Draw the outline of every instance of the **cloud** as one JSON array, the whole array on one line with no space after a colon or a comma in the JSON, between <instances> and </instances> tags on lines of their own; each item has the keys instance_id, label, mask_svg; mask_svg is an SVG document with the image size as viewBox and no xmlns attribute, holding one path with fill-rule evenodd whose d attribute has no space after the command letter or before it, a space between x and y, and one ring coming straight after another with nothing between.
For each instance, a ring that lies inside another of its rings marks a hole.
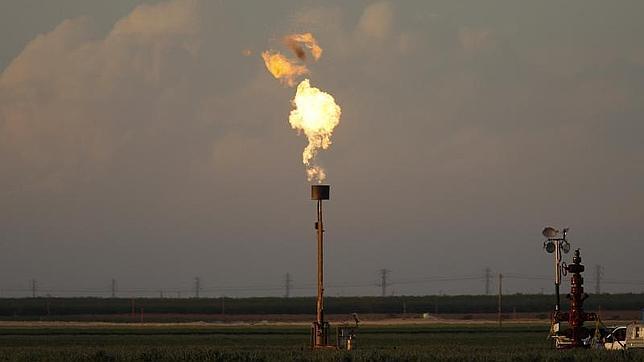
<instances>
[{"instance_id":1,"label":"cloud","mask_svg":"<svg viewBox=\"0 0 644 362\"><path fill-rule=\"evenodd\" d=\"M181 1L171 1L154 4L145 4L137 7L132 12L117 23L109 36L129 35L139 37L153 37L157 36L166 37L174 35L177 36L184 36L197 35L200 31L201 16L199 16L200 10L200 2L196 0L185 0Z\"/></svg>"},{"instance_id":2,"label":"cloud","mask_svg":"<svg viewBox=\"0 0 644 362\"><path fill-rule=\"evenodd\" d=\"M386 39L390 34L393 27L393 19L394 17L393 8L389 2L385 1L379 1L381 2L376 2L366 7L358 23L357 28L361 33L376 39Z\"/></svg>"},{"instance_id":3,"label":"cloud","mask_svg":"<svg viewBox=\"0 0 644 362\"><path fill-rule=\"evenodd\" d=\"M275 86L258 56L268 37L295 31L312 32L326 51L321 62L310 63L312 81L332 93L343 109L343 120L334 136L334 146L322 161L333 170L334 199L329 214L335 240L352 240L331 262L351 267L347 274L369 276L369 263L352 263L351 256L363 253L374 263L403 260L396 268L426 264L438 243L462 243L467 266L479 259L481 239L499 241L494 245L525 247L547 222L572 225L584 250L600 253L602 238L593 233L609 224L620 247L636 245L643 213L642 134L644 54L635 36L643 25L632 8L611 18L618 26L607 33L595 24L606 24L606 12L589 12L592 21L575 17L576 5L553 18L547 5L540 14L510 6L503 12L482 4L379 2L308 6L257 2L252 13L244 2L174 0L137 7L106 30L88 17L72 18L30 41L0 75L0 192L3 250L14 257L7 263L6 281L55 269L58 260L69 261L69 272L56 278L77 277L76 261L99 266L82 277L95 283L113 270L115 259L133 275L149 274L178 283L176 269L194 276L194 267L246 283L243 262L249 249L261 257L256 272L270 279L276 267L310 254L308 206L306 183L302 183L300 150L306 145L289 130L288 117L293 90ZM527 253L506 266L535 270L544 265ZM613 268L617 274L638 261L615 258ZM433 258L437 271L455 263L452 259ZM159 266L174 263L178 254L183 261L169 273ZM305 279L309 268L303 263L295 271ZM498 227L511 224L513 233ZM551 200L564 200L554 209ZM515 24L527 24L517 33Z\"/></svg>"},{"instance_id":4,"label":"cloud","mask_svg":"<svg viewBox=\"0 0 644 362\"><path fill-rule=\"evenodd\" d=\"M460 44L465 51L472 53L492 48L496 45L492 35L490 30L484 29L473 29L466 27L462 27L458 33L458 37Z\"/></svg>"},{"instance_id":5,"label":"cloud","mask_svg":"<svg viewBox=\"0 0 644 362\"><path fill-rule=\"evenodd\" d=\"M136 147L141 138L154 142L160 142L168 128L177 126L175 116L191 114L198 104L199 99L189 99L187 80L194 71L192 66L199 51L199 2L190 0L183 0L138 7L116 24L106 36L102 37L92 31L92 20L83 17L64 21L51 32L39 36L29 43L0 75L0 131L4 163L19 162L22 167L41 175L66 175L73 178L77 177L74 169L93 169L103 166L123 151L131 147ZM43 183L49 177L32 177L32 183L20 178L13 181L21 184Z\"/></svg>"}]
</instances>

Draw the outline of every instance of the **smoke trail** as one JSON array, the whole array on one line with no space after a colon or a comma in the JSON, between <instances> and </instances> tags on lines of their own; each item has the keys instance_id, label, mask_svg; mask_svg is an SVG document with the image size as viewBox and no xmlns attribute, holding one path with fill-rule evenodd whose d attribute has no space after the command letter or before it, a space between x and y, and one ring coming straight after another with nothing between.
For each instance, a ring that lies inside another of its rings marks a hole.
<instances>
[{"instance_id":1,"label":"smoke trail","mask_svg":"<svg viewBox=\"0 0 644 362\"><path fill-rule=\"evenodd\" d=\"M293 34L285 36L283 40L285 45L291 49L299 59L306 60L306 54L302 45L309 49L315 61L317 61L321 56L323 49L318 45L317 41L311 33L304 33L300 34Z\"/></svg>"}]
</instances>

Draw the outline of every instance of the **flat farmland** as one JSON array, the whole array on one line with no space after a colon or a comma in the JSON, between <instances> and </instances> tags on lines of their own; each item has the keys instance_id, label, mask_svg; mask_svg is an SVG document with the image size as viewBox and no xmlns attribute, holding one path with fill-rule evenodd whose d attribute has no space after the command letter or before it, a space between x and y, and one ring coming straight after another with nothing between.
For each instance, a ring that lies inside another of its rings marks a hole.
<instances>
[{"instance_id":1,"label":"flat farmland","mask_svg":"<svg viewBox=\"0 0 644 362\"><path fill-rule=\"evenodd\" d=\"M0 326L0 361L170 361L179 360L202 361L282 361L287 360L310 361L422 361L427 360L450 361L466 360L475 361L509 361L566 360L571 361L644 359L644 354L637 351L617 352L592 350L572 351L552 351L547 337L548 325L543 323L505 323L502 329L492 323L461 322L409 324L402 321L398 323L371 323L361 327L358 332L356 350L350 352L340 351L312 351L308 349L309 329L307 324L302 323L215 325L208 323L167 323L133 324L65 322L3 322Z\"/></svg>"}]
</instances>

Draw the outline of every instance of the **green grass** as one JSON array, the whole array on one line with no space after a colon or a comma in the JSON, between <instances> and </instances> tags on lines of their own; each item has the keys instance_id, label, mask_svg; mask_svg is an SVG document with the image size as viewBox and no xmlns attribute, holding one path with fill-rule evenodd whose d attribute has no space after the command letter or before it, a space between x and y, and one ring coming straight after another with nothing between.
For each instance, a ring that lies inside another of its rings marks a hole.
<instances>
[{"instance_id":1,"label":"green grass","mask_svg":"<svg viewBox=\"0 0 644 362\"><path fill-rule=\"evenodd\" d=\"M312 351L308 349L309 330L307 326L269 327L144 327L114 328L108 327L84 328L53 328L47 329L25 328L0 329L0 361L165 361L182 360L195 361L384 361L423 361L427 360L450 361L466 360L483 361L522 361L559 360L576 361L601 360L631 360L644 359L644 354L638 351L616 352L590 350L570 351L553 351L546 338L547 325L509 325L500 330L492 325L463 325L401 326L370 326L359 329L357 340L358 349L352 352L332 351Z\"/></svg>"}]
</instances>

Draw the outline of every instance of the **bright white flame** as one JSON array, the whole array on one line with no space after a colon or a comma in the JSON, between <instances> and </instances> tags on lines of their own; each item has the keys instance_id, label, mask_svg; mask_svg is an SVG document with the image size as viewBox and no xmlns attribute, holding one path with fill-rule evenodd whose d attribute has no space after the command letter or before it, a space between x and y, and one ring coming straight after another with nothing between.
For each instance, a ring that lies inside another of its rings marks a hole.
<instances>
[{"instance_id":1,"label":"bright white flame","mask_svg":"<svg viewBox=\"0 0 644 362\"><path fill-rule=\"evenodd\" d=\"M299 83L295 97L292 102L294 107L289 116L289 121L293 129L304 132L309 142L302 154L303 163L306 165L308 180L313 181L322 182L326 177L324 169L314 163L315 157L320 149L327 149L331 144L331 138L334 128L339 124L341 113L341 108L336 104L334 99L331 95L311 86L309 80L306 79Z\"/></svg>"}]
</instances>

